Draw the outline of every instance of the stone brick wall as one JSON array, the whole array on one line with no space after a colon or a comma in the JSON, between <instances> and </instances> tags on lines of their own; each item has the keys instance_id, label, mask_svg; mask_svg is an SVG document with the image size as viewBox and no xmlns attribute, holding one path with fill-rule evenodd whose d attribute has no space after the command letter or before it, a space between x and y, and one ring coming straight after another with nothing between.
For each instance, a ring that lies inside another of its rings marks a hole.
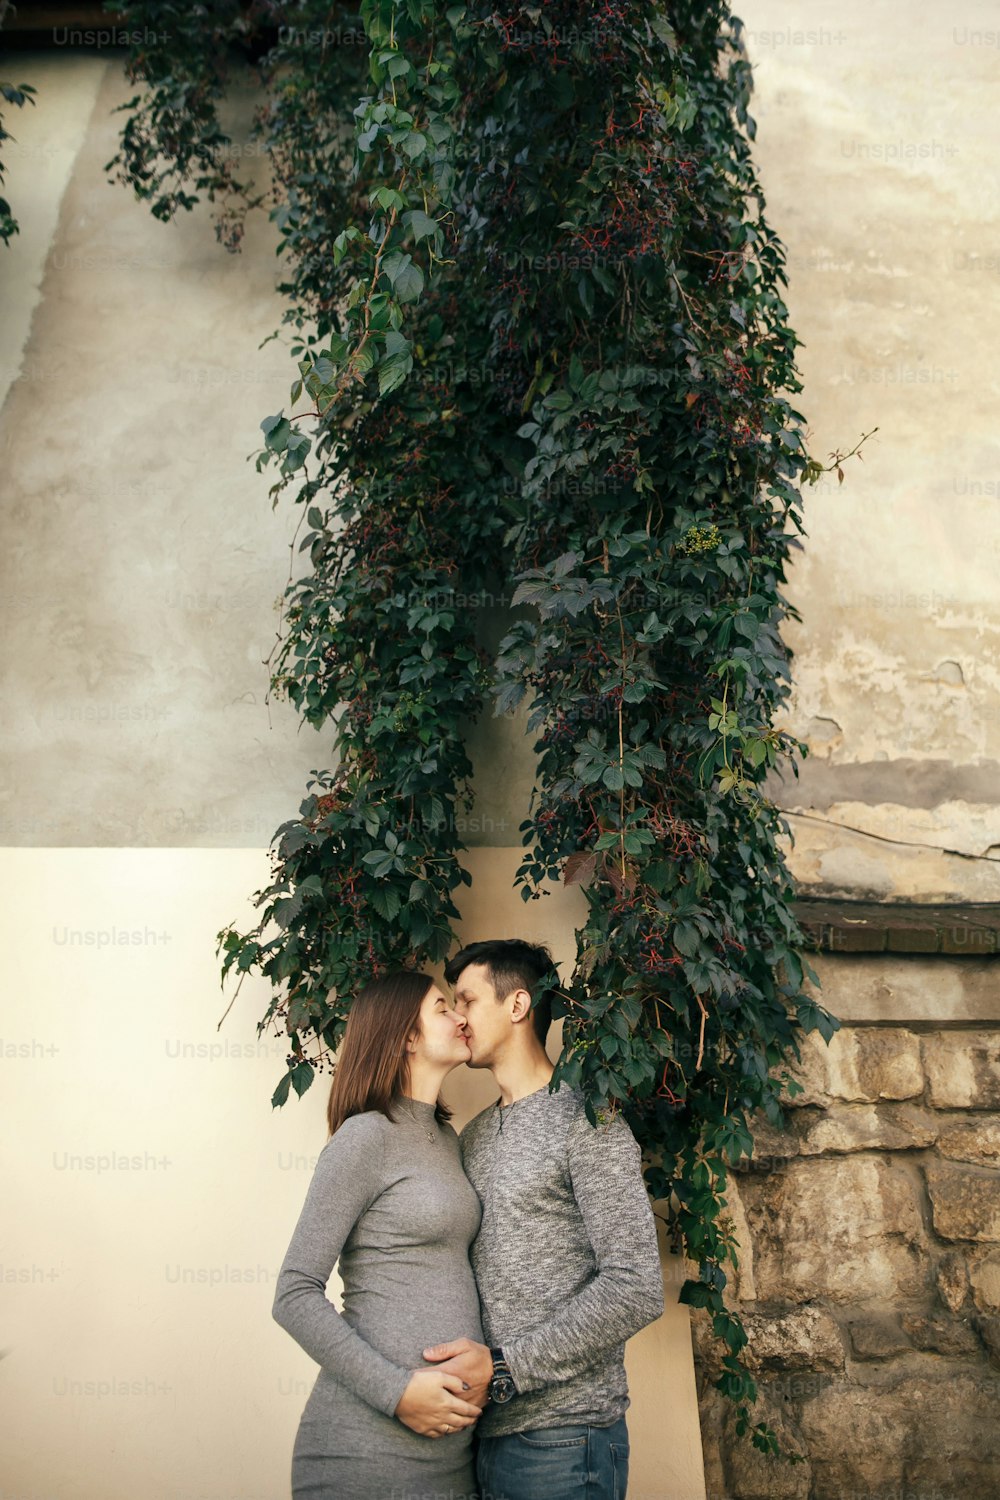
<instances>
[{"instance_id":1,"label":"stone brick wall","mask_svg":"<svg viewBox=\"0 0 1000 1500\"><path fill-rule=\"evenodd\" d=\"M805 1090L787 1103L784 1131L757 1122L755 1156L731 1179L727 1204L741 1248L739 1272L731 1277L726 1297L742 1314L751 1340L748 1353L760 1389L754 1419L768 1418L786 1448L804 1459L794 1466L759 1454L735 1432L731 1406L710 1385L719 1359L704 1312L692 1314L708 1500L995 1500L1000 1494L1000 1024L951 1026L912 1022L906 1025L845 1024L828 1045L812 1034L793 1073Z\"/></svg>"}]
</instances>

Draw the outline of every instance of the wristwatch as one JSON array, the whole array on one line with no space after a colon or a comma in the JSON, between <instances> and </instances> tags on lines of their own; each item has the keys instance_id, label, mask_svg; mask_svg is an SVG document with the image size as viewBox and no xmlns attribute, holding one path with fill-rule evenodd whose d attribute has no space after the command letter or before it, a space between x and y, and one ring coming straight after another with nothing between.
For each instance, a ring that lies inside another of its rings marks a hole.
<instances>
[{"instance_id":1,"label":"wristwatch","mask_svg":"<svg viewBox=\"0 0 1000 1500\"><path fill-rule=\"evenodd\" d=\"M493 1347L490 1351L493 1363L493 1376L489 1384L488 1391L490 1399L497 1404L502 1404L511 1400L517 1393L516 1385L504 1357L502 1349Z\"/></svg>"}]
</instances>

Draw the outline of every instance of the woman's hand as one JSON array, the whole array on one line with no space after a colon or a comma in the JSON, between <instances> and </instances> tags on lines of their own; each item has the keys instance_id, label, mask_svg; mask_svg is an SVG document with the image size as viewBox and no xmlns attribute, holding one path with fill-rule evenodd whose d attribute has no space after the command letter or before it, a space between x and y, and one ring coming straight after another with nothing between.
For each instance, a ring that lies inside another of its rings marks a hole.
<instances>
[{"instance_id":1,"label":"woman's hand","mask_svg":"<svg viewBox=\"0 0 1000 1500\"><path fill-rule=\"evenodd\" d=\"M427 1369L414 1372L395 1410L395 1416L412 1430L421 1435L436 1437L473 1425L481 1414L479 1407L470 1403L461 1394L467 1387L460 1377L435 1369Z\"/></svg>"}]
</instances>

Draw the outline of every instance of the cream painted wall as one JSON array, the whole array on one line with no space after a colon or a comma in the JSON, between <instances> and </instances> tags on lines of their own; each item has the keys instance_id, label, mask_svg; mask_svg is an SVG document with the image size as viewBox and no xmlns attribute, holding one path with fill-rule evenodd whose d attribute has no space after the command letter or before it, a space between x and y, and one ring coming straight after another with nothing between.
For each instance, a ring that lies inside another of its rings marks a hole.
<instances>
[{"instance_id":1,"label":"cream painted wall","mask_svg":"<svg viewBox=\"0 0 1000 1500\"><path fill-rule=\"evenodd\" d=\"M5 853L7 899L0 908L0 940L9 962L0 1047L4 1078L0 1116L4 1212L0 1389L6 1435L0 1469L1 1500L278 1500L287 1495L291 1445L317 1367L270 1317L275 1279L326 1134L324 1075L301 1100L272 1113L268 1097L285 1067L281 1038L255 1035L267 1003L267 985L248 979L220 1030L233 989L220 993L213 934L230 921L251 923L250 895L268 876L262 854L250 850L22 849ZM634 1453L630 1500L700 1500L704 1492L687 1312L677 1302L684 1264L664 1253L667 1314L628 1345ZM508 895L513 853L481 850L471 856L476 894L464 893L465 932L503 927L551 942L558 958L568 958L579 893L559 892L515 915ZM486 1075L454 1080L447 1091L459 1125L495 1096Z\"/></svg>"}]
</instances>

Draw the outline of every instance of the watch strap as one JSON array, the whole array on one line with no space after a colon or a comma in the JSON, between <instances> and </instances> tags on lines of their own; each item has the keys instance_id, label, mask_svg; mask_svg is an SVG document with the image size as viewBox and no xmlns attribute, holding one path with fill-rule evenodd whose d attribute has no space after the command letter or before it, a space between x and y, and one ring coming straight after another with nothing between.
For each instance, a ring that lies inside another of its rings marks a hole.
<instances>
[{"instance_id":1,"label":"watch strap","mask_svg":"<svg viewBox=\"0 0 1000 1500\"><path fill-rule=\"evenodd\" d=\"M511 1386L516 1390L516 1385L504 1355L502 1348L496 1347L489 1350L493 1363L493 1379L502 1378L510 1382Z\"/></svg>"}]
</instances>

